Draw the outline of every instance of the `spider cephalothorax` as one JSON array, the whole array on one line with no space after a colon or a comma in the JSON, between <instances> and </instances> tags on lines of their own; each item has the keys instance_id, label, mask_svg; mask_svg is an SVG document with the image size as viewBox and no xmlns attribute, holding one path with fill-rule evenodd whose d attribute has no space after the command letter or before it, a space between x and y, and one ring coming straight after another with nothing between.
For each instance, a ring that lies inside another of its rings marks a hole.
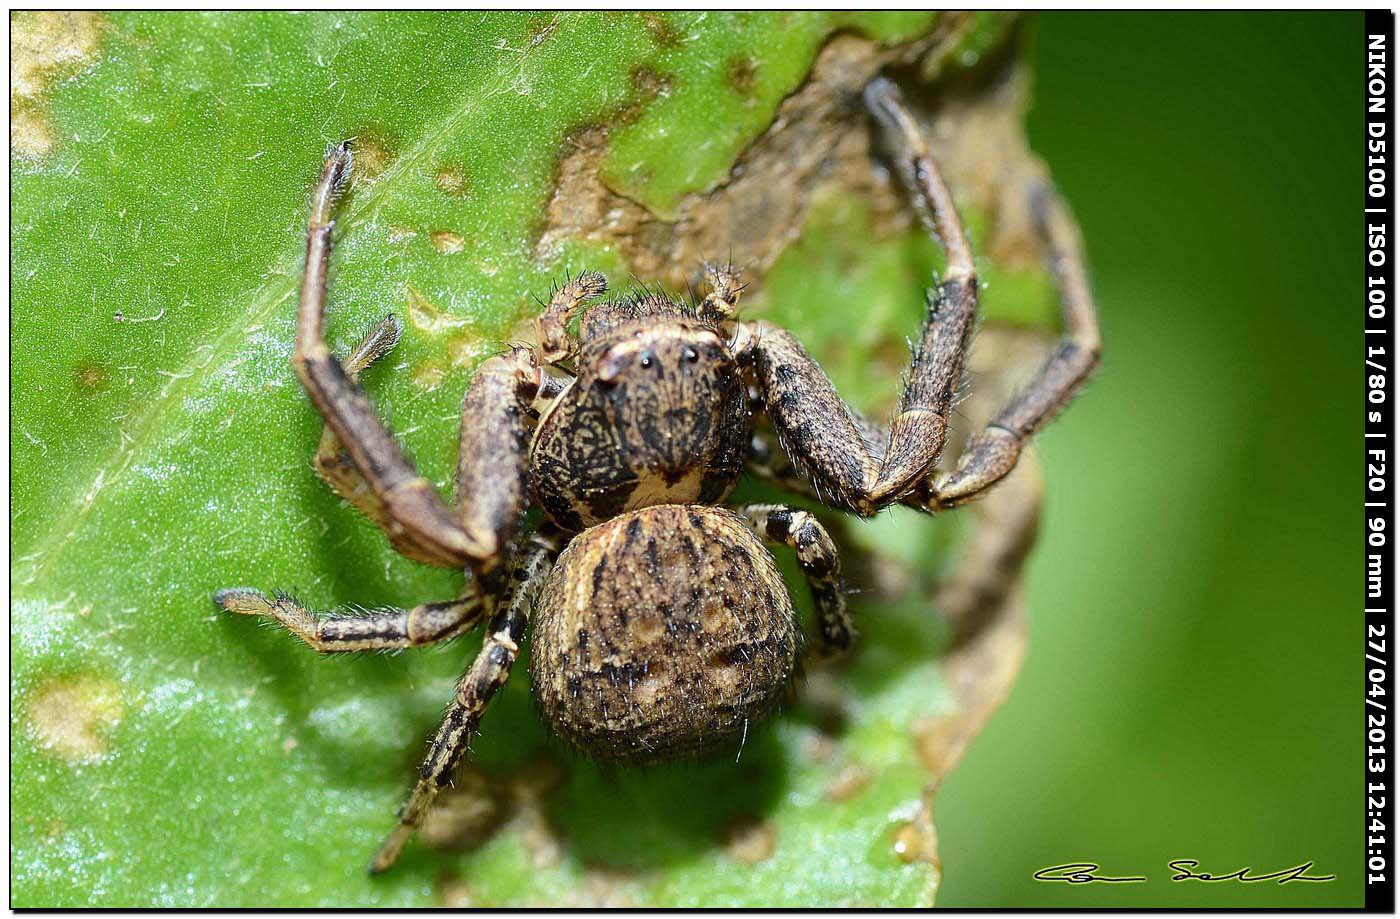
<instances>
[{"instance_id":1,"label":"spider cephalothorax","mask_svg":"<svg viewBox=\"0 0 1400 919\"><path fill-rule=\"evenodd\" d=\"M324 479L382 528L395 548L413 560L468 571L467 590L456 600L360 615L313 615L294 601L244 588L218 591L214 601L227 611L272 617L322 653L421 646L461 635L487 622L482 649L461 680L395 830L374 858L372 870L388 868L452 774L491 696L505 682L530 618L534 621L531 683L541 711L560 738L595 757L641 763L697 755L734 740L784 699L805 649L822 657L844 653L853 642L835 543L812 514L779 505L718 508L746 467L841 510L867 516L895 503L936 511L975 499L1013 470L1025 442L1065 404L1097 364L1100 343L1074 226L1048 184L1026 189L1060 286L1065 336L1030 386L1003 408L942 475L937 468L976 314L978 287L970 247L920 132L891 83L877 79L866 91L866 102L895 149L894 164L948 251L947 270L931 294L902 397L888 430L851 409L797 339L780 327L735 317L741 287L732 268L706 265L707 295L690 305L653 293L609 301L602 276L584 272L554 291L539 320L537 345L513 348L480 366L463 399L455 512L413 468L357 384L358 373L393 347L400 329L392 317L377 324L342 363L326 346L322 332L334 201L352 165L348 143L332 150L314 197L296 337L295 368L326 424L314 464ZM817 618L816 640L806 644L778 569L764 542L791 546L811 589ZM752 437L751 414L765 416L788 462L783 464ZM535 531L522 531L523 512L534 503L548 518Z\"/></svg>"},{"instance_id":2,"label":"spider cephalothorax","mask_svg":"<svg viewBox=\"0 0 1400 919\"><path fill-rule=\"evenodd\" d=\"M734 355L715 317L657 295L593 305L581 321L576 375L540 418L530 456L529 479L532 496L558 525L572 531L595 525L626 511L658 504L714 504L726 497L741 473L749 441L747 391ZM579 290L602 290L602 281L597 275L584 275L564 287L566 298L555 297L551 310L562 300L569 306ZM727 297L738 298L731 270L712 269L711 274Z\"/></svg>"}]
</instances>

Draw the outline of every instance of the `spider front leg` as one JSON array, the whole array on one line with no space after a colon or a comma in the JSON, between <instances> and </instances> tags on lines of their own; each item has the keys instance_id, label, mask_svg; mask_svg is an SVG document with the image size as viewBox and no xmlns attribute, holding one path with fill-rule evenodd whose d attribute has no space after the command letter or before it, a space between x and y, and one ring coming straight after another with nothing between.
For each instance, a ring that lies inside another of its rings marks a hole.
<instances>
[{"instance_id":1,"label":"spider front leg","mask_svg":"<svg viewBox=\"0 0 1400 919\"><path fill-rule=\"evenodd\" d=\"M488 598L495 592L501 570L498 563L504 550L513 543L528 501L526 486L530 427L529 423L535 399L551 385L531 349L516 347L485 361L476 371L462 402L457 483L460 517L467 532L473 533L486 554L472 567L481 593Z\"/></svg>"},{"instance_id":2,"label":"spider front leg","mask_svg":"<svg viewBox=\"0 0 1400 919\"><path fill-rule=\"evenodd\" d=\"M328 267L333 230L332 209L352 166L349 142L336 147L329 156L314 194L295 341L294 364L303 386L382 510L384 528L395 544L411 544L413 558L445 567L472 567L480 573L495 566L499 542L495 533L478 531L469 522L459 523L426 479L416 472L389 431L381 423L364 392L327 347L323 332Z\"/></svg>"},{"instance_id":3,"label":"spider front leg","mask_svg":"<svg viewBox=\"0 0 1400 919\"><path fill-rule=\"evenodd\" d=\"M512 539L524 504L523 482L509 474L510 469L523 469L525 440L522 402L528 402L534 386L529 353L515 352L486 361L465 396L460 479L463 492L476 498L462 511L469 522L496 539ZM213 594L216 606L236 614L272 617L316 650L324 653L416 647L455 637L469 631L497 604L501 569L493 564L479 566L463 597L453 601L421 605L408 610L390 608L363 615L318 615L309 611L290 597L269 598L252 588L224 589ZM347 456L332 428L324 429L315 468L337 492L383 527L397 550L416 561L434 560L417 554L420 547L392 528L382 502ZM352 352L345 367L352 378L391 347L399 329L392 317L377 324Z\"/></svg>"},{"instance_id":4,"label":"spider front leg","mask_svg":"<svg viewBox=\"0 0 1400 919\"><path fill-rule=\"evenodd\" d=\"M877 430L844 402L823 370L791 333L765 322L739 325L735 347L742 363L748 366L768 415L785 450L823 498L835 506L867 516L900 499L932 471L942 449L977 309L977 281L970 249L947 188L936 169L920 133L889 81L875 80L866 91L867 104L897 146L900 171L930 219L947 252L946 273L931 297L895 418L883 443Z\"/></svg>"},{"instance_id":5,"label":"spider front leg","mask_svg":"<svg viewBox=\"0 0 1400 919\"><path fill-rule=\"evenodd\" d=\"M1088 379L1100 361L1102 349L1096 310L1085 271L1082 243L1075 221L1051 185L1038 182L1029 192L1030 213L1046 246L1049 265L1058 286L1064 332L1057 346L1027 388L1007 404L980 433L973 437L953 470L938 479L929 493L919 496L929 507L949 508L977 498L1013 470L1026 442L1058 414Z\"/></svg>"},{"instance_id":6,"label":"spider front leg","mask_svg":"<svg viewBox=\"0 0 1400 919\"><path fill-rule=\"evenodd\" d=\"M371 520L386 534L396 551L408 558L428 564L436 564L436 553L423 552L418 542L394 527L382 501L359 471L333 429L326 423L313 460L313 467L319 476L332 490ZM402 328L396 317L390 315L376 323L354 347L343 363L346 374L352 382L358 382L361 373L391 350L398 343Z\"/></svg>"},{"instance_id":7,"label":"spider front leg","mask_svg":"<svg viewBox=\"0 0 1400 919\"><path fill-rule=\"evenodd\" d=\"M808 582L818 618L821 658L837 658L849 651L854 642L855 632L845 599L845 586L841 575L839 552L829 533L810 513L794 508L778 505L755 504L736 509L758 536L771 544L784 544L795 550L798 562Z\"/></svg>"},{"instance_id":8,"label":"spider front leg","mask_svg":"<svg viewBox=\"0 0 1400 919\"><path fill-rule=\"evenodd\" d=\"M430 751L420 767L418 782L399 812L399 825L390 833L370 863L370 873L380 873L392 865L415 829L419 827L440 790L450 782L455 767L464 753L491 698L503 686L518 655L525 626L538 590L560 548L552 538L536 533L525 541L502 586L502 603L488 627L482 649L457 685L456 693L430 745Z\"/></svg>"},{"instance_id":9,"label":"spider front leg","mask_svg":"<svg viewBox=\"0 0 1400 919\"><path fill-rule=\"evenodd\" d=\"M548 304L537 320L537 333L543 362L550 364L558 364L575 356L577 342L570 334L569 323L586 303L602 295L607 289L607 282L602 274L585 271L572 278L568 278L563 286L555 289Z\"/></svg>"},{"instance_id":10,"label":"spider front leg","mask_svg":"<svg viewBox=\"0 0 1400 919\"><path fill-rule=\"evenodd\" d=\"M930 294L928 308L895 418L886 435L854 411L840 397L826 375L791 333L766 323L740 324L734 347L756 383L760 399L788 456L826 503L867 516L896 501L928 509L952 507L978 495L1012 470L1026 440L1064 406L1097 365L1100 349L1095 311L1088 290L1074 225L1048 187L1039 189L1032 197L1032 210L1052 250L1061 291L1066 333L1062 343L1025 394L1011 402L971 444L952 473L930 484L941 451L977 312L978 286L970 248L946 185L939 176L923 136L892 83L878 78L866 88L866 103L894 147L897 169L947 252L947 268L942 282Z\"/></svg>"},{"instance_id":11,"label":"spider front leg","mask_svg":"<svg viewBox=\"0 0 1400 919\"><path fill-rule=\"evenodd\" d=\"M708 291L699 304L699 312L701 316L715 323L720 323L731 319L735 314L740 297L746 285L740 282L740 270L733 265L732 260L722 264L707 261L701 264L701 274Z\"/></svg>"},{"instance_id":12,"label":"spider front leg","mask_svg":"<svg viewBox=\"0 0 1400 919\"><path fill-rule=\"evenodd\" d=\"M489 597L489 576L497 567L502 547L509 543L524 507L524 457L529 407L544 377L532 358L517 351L483 364L474 378L463 401L462 451L458 479L461 520L455 519L429 482L415 471L355 380L325 345L323 329L334 202L352 166L348 142L332 150L315 191L297 325L294 364L307 391L348 460L369 495L356 503L369 510L398 549L416 560L445 567L472 567L478 593Z\"/></svg>"}]
</instances>

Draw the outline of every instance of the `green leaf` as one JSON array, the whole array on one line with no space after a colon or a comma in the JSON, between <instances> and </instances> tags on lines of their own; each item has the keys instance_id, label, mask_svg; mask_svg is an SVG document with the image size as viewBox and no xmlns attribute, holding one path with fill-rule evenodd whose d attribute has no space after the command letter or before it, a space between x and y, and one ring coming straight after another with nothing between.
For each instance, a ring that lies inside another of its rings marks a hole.
<instances>
[{"instance_id":1,"label":"green leaf","mask_svg":"<svg viewBox=\"0 0 1400 919\"><path fill-rule=\"evenodd\" d=\"M388 906L629 902L648 906L928 904L938 881L924 790L941 773L910 727L934 718L971 732L986 714L948 685L947 632L928 599L962 527L898 511L851 529L850 550L904 563L900 592L871 585L856 602L864 644L849 669L815 674L802 702L749 736L740 756L663 769L611 771L565 753L535 717L523 667L486 716L469 765L431 827L391 873L371 879L364 871L476 637L423 653L322 660L281 633L215 613L209 594L235 584L292 590L315 607L401 605L454 596L461 576L408 563L316 479L309 464L320 426L288 366L309 188L329 142L355 137L357 173L340 215L328 336L342 350L386 311L406 319L405 340L365 382L426 476L450 492L459 399L474 366L515 336L552 280L585 264L679 286L704 248L734 243L758 266L750 308L798 331L856 401L876 410L892 398L936 254L857 147L821 147L863 134L840 93L902 55L937 73L970 73L1007 32L1004 18L900 14L15 14L12 20L12 392L12 892L14 906ZM990 315L1043 325L1049 294L1031 259L995 255L984 263ZM967 203L976 244L994 208L975 194Z\"/></svg>"}]
</instances>

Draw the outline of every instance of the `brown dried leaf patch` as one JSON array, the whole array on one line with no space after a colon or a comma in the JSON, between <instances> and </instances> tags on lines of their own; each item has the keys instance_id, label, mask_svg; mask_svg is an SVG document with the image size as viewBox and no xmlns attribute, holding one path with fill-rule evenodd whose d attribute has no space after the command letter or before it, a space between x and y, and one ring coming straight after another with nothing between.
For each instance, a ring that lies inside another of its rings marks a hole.
<instances>
[{"instance_id":1,"label":"brown dried leaf patch","mask_svg":"<svg viewBox=\"0 0 1400 919\"><path fill-rule=\"evenodd\" d=\"M40 160L52 153L57 143L58 133L48 108L50 90L58 82L77 73L96 60L106 26L106 19L100 13L83 11L30 11L13 12L10 25L11 55L10 80L12 153L29 160Z\"/></svg>"},{"instance_id":2,"label":"brown dried leaf patch","mask_svg":"<svg viewBox=\"0 0 1400 919\"><path fill-rule=\"evenodd\" d=\"M908 227L910 210L882 167L873 164L870 127L860 102L860 91L876 73L888 68L912 68L919 60L936 59L962 37L968 21L961 13L942 17L932 34L916 42L884 47L853 34L836 34L818 54L808 80L781 104L771 126L744 151L725 179L708 191L684 197L673 215L659 215L606 187L599 174L608 153L608 123L583 124L566 138L557 162L555 181L535 247L536 258L549 262L565 240L584 240L617 250L635 276L678 290L685 288L701 260L725 257L730 251L747 270L753 291L761 287L763 272L799 234L810 200L823 185L833 183L873 200L879 229L883 234ZM927 126L937 155L961 203L985 210L992 217L989 239L981 242L982 255L1024 263L1035 258L1036 244L1022 200L1026 180L1039 168L1020 133L1027 88L1024 74L1009 58L992 71L956 84L956 96L932 91L913 101L931 116ZM634 74L634 88L655 94L669 91L663 78ZM730 61L728 72L737 92L754 74L744 61ZM629 119L620 116L604 122L624 123Z\"/></svg>"}]
</instances>

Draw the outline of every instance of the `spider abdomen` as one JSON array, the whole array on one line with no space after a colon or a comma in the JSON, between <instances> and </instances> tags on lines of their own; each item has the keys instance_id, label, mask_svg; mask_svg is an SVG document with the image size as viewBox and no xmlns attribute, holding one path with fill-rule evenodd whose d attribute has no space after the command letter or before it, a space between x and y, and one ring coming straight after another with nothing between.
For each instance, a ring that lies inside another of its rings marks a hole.
<instances>
[{"instance_id":1,"label":"spider abdomen","mask_svg":"<svg viewBox=\"0 0 1400 919\"><path fill-rule=\"evenodd\" d=\"M699 754L735 740L778 705L788 691L800 649L799 633L785 583L771 555L737 516L718 507L658 505L624 514L580 534L566 548L541 589L532 636L531 672L534 695L547 721L568 744L601 759L653 762Z\"/></svg>"}]
</instances>

